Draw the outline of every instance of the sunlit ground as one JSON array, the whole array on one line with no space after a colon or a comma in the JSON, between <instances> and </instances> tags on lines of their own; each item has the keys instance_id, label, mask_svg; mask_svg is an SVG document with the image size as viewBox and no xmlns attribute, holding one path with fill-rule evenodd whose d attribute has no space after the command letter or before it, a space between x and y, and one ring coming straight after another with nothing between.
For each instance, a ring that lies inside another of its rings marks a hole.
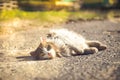
<instances>
[{"instance_id":1,"label":"sunlit ground","mask_svg":"<svg viewBox=\"0 0 120 80\"><path fill-rule=\"evenodd\" d=\"M101 20L108 19L115 22L117 22L113 20L117 18L119 22L120 14L120 10L109 10L107 11L103 10L105 11L99 10L81 10L76 12L72 12L64 10L56 11L35 11L29 12L31 11L15 10L11 10L9 11L0 11L0 34L10 34L14 32L24 30L29 29L33 27L50 27L56 24L59 24L64 23L70 20L76 21L77 20L85 20L83 21L90 20Z\"/></svg>"}]
</instances>

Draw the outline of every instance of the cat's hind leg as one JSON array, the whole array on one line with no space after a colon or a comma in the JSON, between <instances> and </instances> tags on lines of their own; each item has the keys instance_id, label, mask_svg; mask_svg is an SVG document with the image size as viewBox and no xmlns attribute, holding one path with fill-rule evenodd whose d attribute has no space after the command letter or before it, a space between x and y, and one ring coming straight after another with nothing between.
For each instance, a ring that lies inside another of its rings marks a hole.
<instances>
[{"instance_id":1,"label":"cat's hind leg","mask_svg":"<svg viewBox=\"0 0 120 80\"><path fill-rule=\"evenodd\" d=\"M86 41L87 45L90 47L95 47L99 50L104 50L108 47L106 45L101 43L102 42L96 41Z\"/></svg>"}]
</instances>

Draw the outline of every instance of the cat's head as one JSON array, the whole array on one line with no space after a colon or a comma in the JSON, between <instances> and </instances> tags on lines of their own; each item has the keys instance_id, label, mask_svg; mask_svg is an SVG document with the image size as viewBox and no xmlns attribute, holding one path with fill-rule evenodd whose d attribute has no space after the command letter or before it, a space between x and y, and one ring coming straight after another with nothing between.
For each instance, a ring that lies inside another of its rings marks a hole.
<instances>
[{"instance_id":1,"label":"cat's head","mask_svg":"<svg viewBox=\"0 0 120 80\"><path fill-rule=\"evenodd\" d=\"M40 40L40 44L37 49L33 52L30 53L31 55L32 56L36 59L50 59L56 57L56 52L54 44L50 42L47 42L46 39L42 38Z\"/></svg>"}]
</instances>

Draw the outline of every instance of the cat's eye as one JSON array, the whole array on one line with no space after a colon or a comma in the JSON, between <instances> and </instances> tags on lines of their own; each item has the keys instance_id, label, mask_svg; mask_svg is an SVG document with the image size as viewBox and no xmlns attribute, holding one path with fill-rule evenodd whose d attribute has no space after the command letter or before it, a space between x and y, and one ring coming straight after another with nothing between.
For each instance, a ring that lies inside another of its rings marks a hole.
<instances>
[{"instance_id":1,"label":"cat's eye","mask_svg":"<svg viewBox=\"0 0 120 80\"><path fill-rule=\"evenodd\" d=\"M52 48L51 47L50 45L47 45L47 49L48 51Z\"/></svg>"}]
</instances>

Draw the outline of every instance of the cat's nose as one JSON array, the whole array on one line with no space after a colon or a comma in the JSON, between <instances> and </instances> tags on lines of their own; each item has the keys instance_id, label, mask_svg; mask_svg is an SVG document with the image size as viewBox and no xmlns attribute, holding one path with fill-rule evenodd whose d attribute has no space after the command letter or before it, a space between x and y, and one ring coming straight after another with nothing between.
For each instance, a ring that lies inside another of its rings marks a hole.
<instances>
[{"instance_id":1,"label":"cat's nose","mask_svg":"<svg viewBox=\"0 0 120 80\"><path fill-rule=\"evenodd\" d=\"M48 54L49 56L53 56L49 53Z\"/></svg>"},{"instance_id":2,"label":"cat's nose","mask_svg":"<svg viewBox=\"0 0 120 80\"><path fill-rule=\"evenodd\" d=\"M50 54L52 53L48 53L48 55L51 59L52 58L54 57Z\"/></svg>"}]
</instances>

